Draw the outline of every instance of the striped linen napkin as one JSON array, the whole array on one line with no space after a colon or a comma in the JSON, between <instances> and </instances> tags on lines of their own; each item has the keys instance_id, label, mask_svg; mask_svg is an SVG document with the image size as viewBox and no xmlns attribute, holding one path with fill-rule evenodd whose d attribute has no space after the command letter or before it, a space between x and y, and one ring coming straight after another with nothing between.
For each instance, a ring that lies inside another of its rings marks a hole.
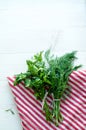
<instances>
[{"instance_id":1,"label":"striped linen napkin","mask_svg":"<svg viewBox=\"0 0 86 130\"><path fill-rule=\"evenodd\" d=\"M13 85L13 83L15 79L14 77L8 77L8 81L11 89L14 96L15 102L22 122L22 129L25 130L86 130L86 71L75 71L70 75L68 85L71 86L70 94L68 95L65 93L62 100L61 101L61 112L63 116L63 120L59 125L58 127L53 124L52 122L48 122L46 121L44 113L42 111L42 103L35 98L33 90L24 88L24 84L22 83L16 86ZM48 98L48 102L51 102L51 98L49 96ZM69 92L69 90L66 91ZM64 99L65 97L65 101Z\"/></svg>"}]
</instances>

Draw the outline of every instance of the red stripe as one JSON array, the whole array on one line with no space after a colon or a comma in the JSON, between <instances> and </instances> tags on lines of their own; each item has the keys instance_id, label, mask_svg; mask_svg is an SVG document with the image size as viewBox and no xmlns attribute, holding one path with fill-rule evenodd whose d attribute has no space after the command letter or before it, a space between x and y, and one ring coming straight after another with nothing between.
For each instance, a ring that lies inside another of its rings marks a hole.
<instances>
[{"instance_id":1,"label":"red stripe","mask_svg":"<svg viewBox=\"0 0 86 130\"><path fill-rule=\"evenodd\" d=\"M81 82L79 81L81 80L79 80L75 77L72 75L69 76L74 80L74 81L78 83L82 86L85 87L86 85Z\"/></svg>"},{"instance_id":2,"label":"red stripe","mask_svg":"<svg viewBox=\"0 0 86 130\"><path fill-rule=\"evenodd\" d=\"M22 122L22 124L24 129L22 130L30 130L24 122Z\"/></svg>"},{"instance_id":3,"label":"red stripe","mask_svg":"<svg viewBox=\"0 0 86 130\"><path fill-rule=\"evenodd\" d=\"M66 120L67 123L74 128L74 130L78 130L77 127L74 124L75 124L80 127L79 128L81 128L81 130L84 130L78 125L77 122L74 121L73 119L70 117L70 114L67 114L67 112L65 112L65 109L62 112L64 114L64 120ZM73 124L73 123L75 123ZM67 119L68 118L68 119ZM69 130L69 129L68 130Z\"/></svg>"},{"instance_id":4,"label":"red stripe","mask_svg":"<svg viewBox=\"0 0 86 130\"><path fill-rule=\"evenodd\" d=\"M68 124L70 124L69 121L64 118L62 119L65 119L61 122L60 123L57 130L59 129L60 130L70 130L70 126L73 127L70 125L69 127Z\"/></svg>"},{"instance_id":5,"label":"red stripe","mask_svg":"<svg viewBox=\"0 0 86 130\"><path fill-rule=\"evenodd\" d=\"M22 120L22 123L23 121L26 125L27 123L27 126L33 128L31 129L35 130L36 126L35 127L33 123L28 117L28 120L26 116L25 118L25 115L20 111L19 110L19 115ZM18 111L19 109L19 107L17 106Z\"/></svg>"},{"instance_id":6,"label":"red stripe","mask_svg":"<svg viewBox=\"0 0 86 130\"><path fill-rule=\"evenodd\" d=\"M42 112L41 108L40 106L40 110L38 106L36 106L33 102L32 103L30 99L34 100L35 104L36 103L38 102L35 102L34 98L30 95L29 94L28 92L28 97L29 97L28 99L25 95L24 96L22 92L17 89L17 88L16 86L15 91L16 89L19 94L20 92L20 94L25 100L29 102L37 109L41 112ZM14 89L14 86L12 85L11 87ZM20 89L23 91L21 87Z\"/></svg>"},{"instance_id":7,"label":"red stripe","mask_svg":"<svg viewBox=\"0 0 86 130\"><path fill-rule=\"evenodd\" d=\"M29 107L27 108L30 108L33 112L35 114L41 119L45 122L45 120L41 117L39 113L36 112L38 111L36 111L28 105L21 99L20 99L23 103L25 105ZM48 129L50 128L45 127Z\"/></svg>"},{"instance_id":8,"label":"red stripe","mask_svg":"<svg viewBox=\"0 0 86 130\"><path fill-rule=\"evenodd\" d=\"M17 99L16 101L17 107L19 111L23 113L27 118L28 116L28 119L29 119L36 125L34 126L40 127L33 121L34 120L30 118L31 117L26 114L25 113L25 112L21 110L18 106L19 102L18 104ZM15 92L12 91L15 96L17 96L15 93ZM29 124L30 124L29 121L26 122ZM23 108L23 107L22 106L22 108ZM32 117L33 117L33 116L32 115ZM25 121L26 121L26 120L25 119ZM33 128L34 128L34 127L33 126Z\"/></svg>"},{"instance_id":9,"label":"red stripe","mask_svg":"<svg viewBox=\"0 0 86 130\"><path fill-rule=\"evenodd\" d=\"M28 126L29 127L33 128L35 130L37 126L33 123L32 119L27 118L20 110L19 112L20 117L21 115L22 122L26 123ZM18 103L17 105L17 109L19 110L22 109L18 107ZM17 102L16 101L16 103L17 103Z\"/></svg>"},{"instance_id":10,"label":"red stripe","mask_svg":"<svg viewBox=\"0 0 86 130\"><path fill-rule=\"evenodd\" d=\"M73 100L75 100L77 103L81 103L77 99L79 99L82 103L85 103L85 99L83 98L83 95L81 95L79 96L79 92L77 93L77 91L73 89L72 89L71 94L69 95L69 98L73 98ZM76 94L77 93L77 94ZM82 98L81 98L82 97Z\"/></svg>"},{"instance_id":11,"label":"red stripe","mask_svg":"<svg viewBox=\"0 0 86 130\"><path fill-rule=\"evenodd\" d=\"M63 111L61 110L63 114L63 118L65 122L66 121L68 125L73 126L71 127L75 129L73 130L76 130L75 124L74 126L71 119L70 121L70 116L69 118L66 112L65 113L63 109ZM68 130L70 130L69 128ZM67 118L68 118L68 119L67 120Z\"/></svg>"},{"instance_id":12,"label":"red stripe","mask_svg":"<svg viewBox=\"0 0 86 130\"><path fill-rule=\"evenodd\" d=\"M78 74L78 72L74 71L73 74L81 80L82 80L82 82L86 82L86 80L85 77L82 74L80 75ZM72 75L72 74L71 74ZM82 76L81 75L82 75ZM82 76L83 76L83 77Z\"/></svg>"},{"instance_id":13,"label":"red stripe","mask_svg":"<svg viewBox=\"0 0 86 130\"><path fill-rule=\"evenodd\" d=\"M32 113L26 109L23 105L18 102L18 100L16 100L17 105L18 103L18 108L20 106L21 107L27 112L26 117L30 118L30 116L32 117L38 122L39 121L35 119L33 115L34 114L30 114ZM36 123L35 124L35 125L42 130L42 129L35 121L31 120ZM22 112L25 114L25 112L23 110ZM28 112L30 115L29 117ZM21 108L21 110L22 110L22 109ZM39 124L40 124L40 123L39 122Z\"/></svg>"},{"instance_id":14,"label":"red stripe","mask_svg":"<svg viewBox=\"0 0 86 130\"><path fill-rule=\"evenodd\" d=\"M86 77L86 71L84 74L84 70L82 73L82 71L78 71L80 74Z\"/></svg>"},{"instance_id":15,"label":"red stripe","mask_svg":"<svg viewBox=\"0 0 86 130\"><path fill-rule=\"evenodd\" d=\"M80 93L79 92L80 91L78 91L73 87L72 88L73 90L72 89L71 93L68 98L68 99L71 98L72 98L72 101L77 101L75 102L79 104L81 103L80 102L75 99L79 99L81 102L82 103L85 103L85 100L83 100L79 97L82 96L82 97L84 96ZM81 95L79 96L77 96L73 91L74 89L74 92L75 90L77 94L78 93L78 95ZM71 84L71 86L72 86L72 85ZM76 98L76 97L77 97L78 98ZM77 105L77 107L78 107L78 106ZM82 110L81 109L81 111L82 111Z\"/></svg>"},{"instance_id":16,"label":"red stripe","mask_svg":"<svg viewBox=\"0 0 86 130\"><path fill-rule=\"evenodd\" d=\"M36 125L34 126L41 127L39 126L38 126L36 122L32 121L34 120L29 117L31 116L28 116L28 114L24 114L26 113L20 109L19 108L17 105L18 110L20 111L21 110L22 113L27 117L30 118L31 121ZM16 104L19 105L23 108L25 109L23 110L27 110L21 105L20 104L16 99ZM12 91L15 96L18 97L18 95L13 91ZM35 117L34 119L36 120ZM32 117L34 117L33 115ZM27 111L27 113L28 113L28 112ZM29 111L29 113L30 113L30 112ZM40 127L40 129L41 129L41 128Z\"/></svg>"},{"instance_id":17,"label":"red stripe","mask_svg":"<svg viewBox=\"0 0 86 130\"><path fill-rule=\"evenodd\" d=\"M27 108L31 108L29 109L33 110L30 106L25 103L19 96L20 95L16 95L18 94L13 91L14 93L17 97L18 98L24 103L22 104L20 104L18 100L16 100L17 104L21 105L22 107L23 108L33 116L31 117L35 117L33 118L38 121L39 123L40 121L29 111L31 110L29 110L24 106L23 105L23 104L27 106L29 107ZM39 116L38 113L33 111L34 114ZM19 92L19 94L20 94L20 93ZM41 118L41 117L40 116L40 118ZM40 124L41 124L41 123L40 122ZM43 125L43 124L42 123L42 125Z\"/></svg>"},{"instance_id":18,"label":"red stripe","mask_svg":"<svg viewBox=\"0 0 86 130\"><path fill-rule=\"evenodd\" d=\"M40 127L32 120L33 119L29 117L31 116L28 116L24 111L23 112L21 108L19 108L18 104L17 106L18 110L25 115L28 119L27 121L25 118L25 122L27 122L29 126L30 126L35 130L36 126L38 128ZM29 119L34 123L35 127L34 126L30 124ZM16 101L16 103L17 103L17 102Z\"/></svg>"},{"instance_id":19,"label":"red stripe","mask_svg":"<svg viewBox=\"0 0 86 130\"><path fill-rule=\"evenodd\" d=\"M64 110L69 111L68 109L70 109L71 113L70 115L72 114L75 114L76 117L82 123L84 122L84 120L83 121L80 118L82 118L83 119L82 115L78 112L78 110L74 109L70 104L71 103L67 104L67 102L63 102L61 103L61 108L64 108ZM79 115L79 117L76 116ZM68 113L70 113L68 112ZM81 117L79 118L79 117ZM75 113L74 113L75 112ZM84 119L85 119L85 118Z\"/></svg>"},{"instance_id":20,"label":"red stripe","mask_svg":"<svg viewBox=\"0 0 86 130\"><path fill-rule=\"evenodd\" d=\"M28 109L22 104L17 100L18 101L16 101L18 105L19 105L28 113L41 125L44 127L46 128L44 129L50 130L45 126L43 125L45 124L41 124L43 123L39 120L41 119L39 119L35 116L33 115L36 113L31 113L29 109ZM41 130L42 128L38 125ZM30 117L29 115L28 117ZM27 115L28 115L28 114L27 113Z\"/></svg>"},{"instance_id":21,"label":"red stripe","mask_svg":"<svg viewBox=\"0 0 86 130\"><path fill-rule=\"evenodd\" d=\"M31 130L23 123L25 122L22 122L23 128L23 130Z\"/></svg>"},{"instance_id":22,"label":"red stripe","mask_svg":"<svg viewBox=\"0 0 86 130\"><path fill-rule=\"evenodd\" d=\"M36 98L35 101L34 98L32 96L31 97L27 91L25 90L27 89L23 89L25 88L20 85L18 85L19 88L27 94L28 94L28 97L30 97L32 99L33 98L33 100L37 103L37 102ZM13 84L12 86L13 90L15 88L16 91L16 88L18 92L19 93L23 96L21 97L25 97L23 98L25 99L29 102L30 102L29 98L26 97L18 90L17 87L14 87ZM52 125L50 122L48 122L49 126L50 126L55 130L55 127L53 126ZM35 106L37 110L38 110L44 115L42 111L43 110L41 110L36 106ZM13 83L13 80L11 78L11 82ZM33 104L32 101L31 104ZM10 78L9 79L10 81ZM34 105L35 105L35 104L34 103ZM46 120L45 119L45 121L46 121Z\"/></svg>"},{"instance_id":23,"label":"red stripe","mask_svg":"<svg viewBox=\"0 0 86 130\"><path fill-rule=\"evenodd\" d=\"M29 99L25 99L27 98L17 89L18 88L11 85L11 86L14 90L15 87L15 91L16 89L19 94L20 92L20 95L24 97L24 99L28 100L29 103L31 101ZM20 98L20 99L23 103L24 104L27 106L32 110L32 108L30 108L31 107L27 105L24 101L25 100L23 100L19 97L20 96L15 93L16 97ZM46 124L46 120L42 118L44 117L41 117L35 110L35 114L39 116L37 117L40 117ZM54 127L53 127L48 121L47 124L53 128L54 129L56 128ZM41 112L42 113L43 113L42 110L41 110L35 106L35 108ZM32 102L31 103L32 105ZM47 127L47 129L48 129L48 128Z\"/></svg>"},{"instance_id":24,"label":"red stripe","mask_svg":"<svg viewBox=\"0 0 86 130\"><path fill-rule=\"evenodd\" d=\"M28 127L33 128L31 129L35 130L35 128L30 119L28 117L28 121L26 118L24 114L23 113L22 114L20 110L19 113L19 115L22 120L22 122L24 122L27 126ZM19 110L18 105L17 108Z\"/></svg>"},{"instance_id":25,"label":"red stripe","mask_svg":"<svg viewBox=\"0 0 86 130\"><path fill-rule=\"evenodd\" d=\"M73 96L71 101L69 98L66 98L66 102L67 101L71 104L77 108L83 113L85 114L85 113L78 105L77 100L75 103L73 102L74 100ZM62 101L63 103L63 100ZM77 103L77 104L76 105L76 103Z\"/></svg>"},{"instance_id":26,"label":"red stripe","mask_svg":"<svg viewBox=\"0 0 86 130\"><path fill-rule=\"evenodd\" d=\"M82 112L84 114L86 113L84 111L83 112L81 108L79 108L79 106L75 105L75 103L73 103L73 100L71 101L68 98L66 98L66 101L62 100L62 102L61 102L61 108L62 106L65 106L69 108L69 105L71 110L75 111L75 109L73 107L71 107L71 105L74 106L75 108L78 108L78 110L80 110L80 112ZM83 119L86 119L84 118L85 117L79 114L77 111L76 112L79 116L82 116ZM67 102L69 102L67 103ZM69 103L69 104L68 104Z\"/></svg>"},{"instance_id":27,"label":"red stripe","mask_svg":"<svg viewBox=\"0 0 86 130\"><path fill-rule=\"evenodd\" d=\"M71 88L72 89L74 89L79 95L83 95L85 92L82 91L78 86L76 87L74 82L73 81L69 81L68 84ZM69 89L69 91L70 91L70 90Z\"/></svg>"},{"instance_id":28,"label":"red stripe","mask_svg":"<svg viewBox=\"0 0 86 130\"><path fill-rule=\"evenodd\" d=\"M76 87L74 82L73 81L69 81L68 84L71 88L71 90L73 90L77 92L77 94L83 96L85 92L86 91L82 91L80 87L76 86L78 87ZM69 89L69 91L70 91L70 90Z\"/></svg>"},{"instance_id":29,"label":"red stripe","mask_svg":"<svg viewBox=\"0 0 86 130\"><path fill-rule=\"evenodd\" d=\"M36 99L35 97L30 95L28 92L28 91L32 92L28 89L28 90L20 85L17 85L23 92L35 101L38 105L39 106L41 107L41 103L37 100ZM13 84L14 80L9 77L9 79ZM13 87L17 88L16 87L16 86L13 85ZM23 94L22 96L24 96ZM28 99L27 98L27 100L28 100Z\"/></svg>"},{"instance_id":30,"label":"red stripe","mask_svg":"<svg viewBox=\"0 0 86 130\"><path fill-rule=\"evenodd\" d=\"M81 87L76 83L70 79L69 78L69 82L70 82L75 85L75 89L76 88L78 87L81 91L82 92L84 93L85 92L82 87Z\"/></svg>"},{"instance_id":31,"label":"red stripe","mask_svg":"<svg viewBox=\"0 0 86 130\"><path fill-rule=\"evenodd\" d=\"M60 126L59 125L60 130L70 130L70 126L66 125L68 124L67 119L66 122L67 124L63 123L63 124L65 127L65 129L64 129Z\"/></svg>"},{"instance_id":32,"label":"red stripe","mask_svg":"<svg viewBox=\"0 0 86 130\"><path fill-rule=\"evenodd\" d=\"M70 106L71 111L75 111L77 112L75 113L80 117L81 117L84 122L85 118L85 114L84 114L82 110L82 112L78 110L77 111L74 109L77 108L73 105L69 103L71 102L69 102L65 101L67 102L62 102L61 105L61 109L62 107L62 103L65 107L65 104L68 109ZM82 116L82 114L83 114L83 115Z\"/></svg>"},{"instance_id":33,"label":"red stripe","mask_svg":"<svg viewBox=\"0 0 86 130\"><path fill-rule=\"evenodd\" d=\"M59 126L56 126L59 128L56 130L65 130L66 129L66 125L68 124L66 124L62 122L62 124L60 121ZM66 121L66 123L67 123L67 122Z\"/></svg>"}]
</instances>

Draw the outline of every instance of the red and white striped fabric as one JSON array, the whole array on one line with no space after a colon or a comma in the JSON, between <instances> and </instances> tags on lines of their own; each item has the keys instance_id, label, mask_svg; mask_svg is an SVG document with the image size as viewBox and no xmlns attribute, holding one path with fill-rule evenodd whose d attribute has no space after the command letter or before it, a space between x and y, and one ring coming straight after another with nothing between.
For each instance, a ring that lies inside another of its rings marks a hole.
<instances>
[{"instance_id":1,"label":"red and white striped fabric","mask_svg":"<svg viewBox=\"0 0 86 130\"><path fill-rule=\"evenodd\" d=\"M61 101L61 112L63 116L63 122L58 125L60 126L56 127L53 123L49 122L47 122L41 108L42 106L40 101L36 100L36 99L33 94L33 91L29 89L28 90L24 88L24 84L22 83L16 86L13 85L14 77L8 77L8 81L11 88L13 94L15 98L14 98L16 103L19 114L22 121L22 129L25 130L86 130L86 71L75 71L70 75L68 84L72 87L71 92L68 96L65 94L66 98L65 101L63 98ZM48 102L49 101L52 99L48 98Z\"/></svg>"}]
</instances>

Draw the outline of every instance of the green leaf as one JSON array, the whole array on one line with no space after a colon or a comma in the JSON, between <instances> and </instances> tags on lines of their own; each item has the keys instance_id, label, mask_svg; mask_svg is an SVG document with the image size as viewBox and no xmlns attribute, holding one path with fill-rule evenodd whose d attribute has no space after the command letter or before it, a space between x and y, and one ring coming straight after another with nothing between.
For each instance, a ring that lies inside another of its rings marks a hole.
<instances>
[{"instance_id":1,"label":"green leaf","mask_svg":"<svg viewBox=\"0 0 86 130\"><path fill-rule=\"evenodd\" d=\"M31 83L31 79L27 79L29 78L25 79L24 84L25 82L25 87L30 87Z\"/></svg>"},{"instance_id":2,"label":"green leaf","mask_svg":"<svg viewBox=\"0 0 86 130\"><path fill-rule=\"evenodd\" d=\"M10 113L14 115L15 114L12 109L8 109L4 111L8 112L12 112Z\"/></svg>"}]
</instances>

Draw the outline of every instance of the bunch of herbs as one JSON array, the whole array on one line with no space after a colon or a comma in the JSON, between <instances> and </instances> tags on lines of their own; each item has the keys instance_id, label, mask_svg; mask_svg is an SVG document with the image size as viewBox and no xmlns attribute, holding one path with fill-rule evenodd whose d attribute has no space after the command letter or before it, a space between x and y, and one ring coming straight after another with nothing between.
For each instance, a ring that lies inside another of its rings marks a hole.
<instances>
[{"instance_id":1,"label":"bunch of herbs","mask_svg":"<svg viewBox=\"0 0 86 130\"><path fill-rule=\"evenodd\" d=\"M17 75L16 76L14 83L15 86L23 81L25 85L25 88L30 88L34 90L34 95L35 95L37 99L42 101L42 108L45 114L46 118L46 120L50 121L54 121L55 124L58 125L59 121L62 121L62 115L60 111L60 107L61 99L64 93L69 86L67 85L69 76L72 72L72 71L76 70L81 67L81 65L77 66L74 66L74 62L76 58L77 59L75 55L76 53L76 51L74 51L70 53L68 53L60 57L59 57L52 55L51 54L50 49L45 52L43 52L43 51L33 56L34 57L30 60L28 60L26 61L28 69L27 70L25 73L21 73ZM50 96L48 95L52 95L52 110L50 107L47 101L47 96Z\"/></svg>"}]
</instances>

